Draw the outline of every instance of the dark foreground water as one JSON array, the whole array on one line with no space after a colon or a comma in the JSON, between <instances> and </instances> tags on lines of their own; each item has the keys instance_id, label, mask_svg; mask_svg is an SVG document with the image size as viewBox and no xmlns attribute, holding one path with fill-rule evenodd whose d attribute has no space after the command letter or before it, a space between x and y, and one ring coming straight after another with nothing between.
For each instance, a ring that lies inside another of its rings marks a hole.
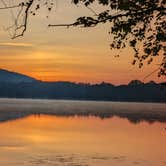
<instances>
[{"instance_id":1,"label":"dark foreground water","mask_svg":"<svg viewBox=\"0 0 166 166\"><path fill-rule=\"evenodd\" d=\"M151 124L145 121L135 124L125 118L119 118L117 117L102 119L98 117L91 116L87 117L81 116L73 116L69 117L52 115L29 115L19 119L0 122L0 166L75 166L131 166L135 165L146 166L166 166L166 122L155 122Z\"/></svg>"}]
</instances>

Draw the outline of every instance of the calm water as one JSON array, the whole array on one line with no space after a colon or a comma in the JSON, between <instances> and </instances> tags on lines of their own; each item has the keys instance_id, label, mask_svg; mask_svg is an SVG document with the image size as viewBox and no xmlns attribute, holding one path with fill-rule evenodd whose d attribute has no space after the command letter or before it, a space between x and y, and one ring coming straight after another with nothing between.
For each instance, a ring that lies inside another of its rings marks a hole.
<instances>
[{"instance_id":1,"label":"calm water","mask_svg":"<svg viewBox=\"0 0 166 166\"><path fill-rule=\"evenodd\" d=\"M37 165L44 166L111 166L109 165L117 166L130 166L134 165L149 166L162 166L166 165L166 123L157 122L150 124L146 122L142 122L138 124L134 124L125 119L113 118L102 119L95 117L65 117L41 115L40 116L32 115L24 118L0 123L0 166L33 166Z\"/></svg>"}]
</instances>

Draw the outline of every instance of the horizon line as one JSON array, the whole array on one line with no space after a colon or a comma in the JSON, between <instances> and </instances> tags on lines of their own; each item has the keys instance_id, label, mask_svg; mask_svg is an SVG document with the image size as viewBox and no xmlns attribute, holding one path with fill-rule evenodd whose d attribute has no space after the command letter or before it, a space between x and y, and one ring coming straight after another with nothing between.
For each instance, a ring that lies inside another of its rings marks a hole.
<instances>
[{"instance_id":1,"label":"horizon line","mask_svg":"<svg viewBox=\"0 0 166 166\"><path fill-rule=\"evenodd\" d=\"M127 85L131 83L133 81L139 81L144 84L146 84L152 82L156 83L157 84L165 83L166 81L158 82L153 81L155 80L151 80L147 82L143 81L139 79L134 79L127 82L129 83L124 84L126 83L114 84L108 81L103 81L105 80L101 81L92 83L93 82L80 82L76 81L62 80L54 80L50 81L39 79L35 77L19 72L4 68L1 68L0 66L0 70L2 70L8 72L17 74L25 76L33 79L37 81L48 83L52 83L63 82L69 83L82 84L89 85L87 84L92 85L96 85L105 84L103 83L107 84L116 85L116 86L121 85Z\"/></svg>"}]
</instances>

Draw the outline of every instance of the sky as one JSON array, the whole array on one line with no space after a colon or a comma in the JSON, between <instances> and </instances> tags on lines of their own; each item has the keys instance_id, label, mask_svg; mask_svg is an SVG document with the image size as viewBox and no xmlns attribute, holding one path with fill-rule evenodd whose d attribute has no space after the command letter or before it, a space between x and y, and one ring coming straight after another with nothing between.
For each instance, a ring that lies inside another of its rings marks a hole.
<instances>
[{"instance_id":1,"label":"sky","mask_svg":"<svg viewBox=\"0 0 166 166\"><path fill-rule=\"evenodd\" d=\"M71 23L78 17L84 15L92 15L91 11L82 5L78 6L71 5L71 0L59 0L56 7L50 15L48 13L43 7L35 16L31 16L28 21L28 28L24 36L13 40L10 35L5 29L11 25L13 20L10 12L9 11L0 10L0 68L25 74L44 81L65 81L78 82L93 83L108 82L119 85L120 84L126 84L132 80L137 79L146 82L153 80L157 82L165 81L164 77L159 78L156 73L155 73L144 80L146 76L155 70L160 62L160 58L156 58L154 62L150 65L145 64L143 68L139 69L138 66L133 66L132 63L134 53L131 48L126 48L123 50L111 50L109 45L110 43L110 37L108 33L110 27L108 24L99 26L92 28L74 28L58 27L50 28L46 25L50 24ZM120 58L115 58L116 54L120 54ZM46 18L47 13L50 17Z\"/></svg>"}]
</instances>

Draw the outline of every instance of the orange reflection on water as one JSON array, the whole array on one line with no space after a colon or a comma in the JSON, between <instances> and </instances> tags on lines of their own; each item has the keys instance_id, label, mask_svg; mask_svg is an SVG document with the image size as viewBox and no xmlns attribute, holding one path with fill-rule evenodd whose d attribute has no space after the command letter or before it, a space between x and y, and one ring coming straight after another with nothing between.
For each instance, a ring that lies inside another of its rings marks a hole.
<instances>
[{"instance_id":1,"label":"orange reflection on water","mask_svg":"<svg viewBox=\"0 0 166 166\"><path fill-rule=\"evenodd\" d=\"M140 164L144 165L159 166L164 164L166 160L165 156L166 152L166 129L165 131L166 124L162 123L158 123L150 124L143 122L139 124L132 124L127 120L118 118L106 119L103 120L99 118L93 117L65 117L49 116L43 115L39 116L31 116L21 119L4 123L0 123L0 166L2 161L6 162L8 157L9 158L15 160L20 157L26 160L26 155L36 155L60 153L76 154L89 155L100 154L107 157L114 156L124 156L128 159L126 162L138 160L145 161L147 162ZM108 160L107 164L113 162ZM127 166L130 166L129 162Z\"/></svg>"}]
</instances>

